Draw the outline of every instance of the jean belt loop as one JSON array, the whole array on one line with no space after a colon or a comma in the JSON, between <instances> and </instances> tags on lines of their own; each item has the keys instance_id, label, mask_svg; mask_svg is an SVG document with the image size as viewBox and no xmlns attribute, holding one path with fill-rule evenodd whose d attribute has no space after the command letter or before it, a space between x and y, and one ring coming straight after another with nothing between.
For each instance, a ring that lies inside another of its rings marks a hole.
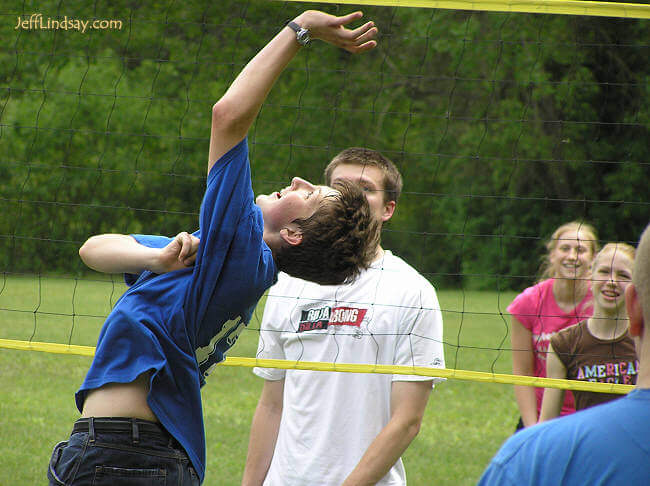
<instances>
[{"instance_id":1,"label":"jean belt loop","mask_svg":"<svg viewBox=\"0 0 650 486\"><path fill-rule=\"evenodd\" d=\"M89 436L89 441L92 443L96 442L95 441L95 434L94 421L94 417L90 417L89 420L88 430Z\"/></svg>"},{"instance_id":2,"label":"jean belt loop","mask_svg":"<svg viewBox=\"0 0 650 486\"><path fill-rule=\"evenodd\" d=\"M137 419L133 418L131 419L132 429L132 440L134 445L140 444L139 443L139 428L137 423Z\"/></svg>"}]
</instances>

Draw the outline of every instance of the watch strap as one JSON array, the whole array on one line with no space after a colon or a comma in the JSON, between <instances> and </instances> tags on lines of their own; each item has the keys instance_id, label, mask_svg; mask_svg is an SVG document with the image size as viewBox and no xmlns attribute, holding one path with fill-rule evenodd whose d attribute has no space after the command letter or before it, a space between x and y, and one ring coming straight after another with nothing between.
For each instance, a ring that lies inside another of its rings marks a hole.
<instances>
[{"instance_id":1,"label":"watch strap","mask_svg":"<svg viewBox=\"0 0 650 486\"><path fill-rule=\"evenodd\" d=\"M309 43L311 39L309 30L304 28L300 26L294 21L289 21L286 25L292 29L296 34L296 40L300 45L305 46Z\"/></svg>"}]
</instances>

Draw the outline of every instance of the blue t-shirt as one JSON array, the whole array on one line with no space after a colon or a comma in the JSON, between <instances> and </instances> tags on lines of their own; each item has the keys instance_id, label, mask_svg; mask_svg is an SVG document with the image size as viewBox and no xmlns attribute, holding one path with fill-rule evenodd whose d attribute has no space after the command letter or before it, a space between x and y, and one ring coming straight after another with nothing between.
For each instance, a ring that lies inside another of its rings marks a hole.
<instances>
[{"instance_id":1,"label":"blue t-shirt","mask_svg":"<svg viewBox=\"0 0 650 486\"><path fill-rule=\"evenodd\" d=\"M201 238L194 267L159 275L146 271L138 276L126 276L127 283L132 284L116 304L101 330L94 359L83 384L76 394L77 407L81 412L87 392L110 382L129 383L143 372L152 371L151 388L148 398L148 404L162 424L186 450L202 481L205 473L205 441L200 389L212 367L224 359L224 354L235 342L243 327L249 322L256 304L264 291L277 280L277 272L270 249L263 240L263 223L261 211L255 204L251 184L247 142L246 138L221 158L210 171L200 213L200 230L194 234ZM172 239L159 236L133 235L139 243L149 247L162 248Z\"/></svg>"},{"instance_id":2,"label":"blue t-shirt","mask_svg":"<svg viewBox=\"0 0 650 486\"><path fill-rule=\"evenodd\" d=\"M585 409L576 413L527 428L510 437L495 456L479 481L479 486L533 486L540 485L569 486L576 485L647 486L650 482L650 389L634 389L626 396L604 404Z\"/></svg>"}]
</instances>

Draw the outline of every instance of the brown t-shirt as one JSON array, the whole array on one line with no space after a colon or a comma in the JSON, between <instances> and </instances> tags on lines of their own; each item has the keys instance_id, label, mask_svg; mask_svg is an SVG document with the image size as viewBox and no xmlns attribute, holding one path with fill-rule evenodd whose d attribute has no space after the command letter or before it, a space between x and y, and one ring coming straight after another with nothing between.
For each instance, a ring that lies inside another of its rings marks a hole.
<instances>
[{"instance_id":1,"label":"brown t-shirt","mask_svg":"<svg viewBox=\"0 0 650 486\"><path fill-rule=\"evenodd\" d=\"M582 381L635 385L637 377L638 361L633 340L627 332L618 339L608 340L602 340L595 337L589 332L586 320L560 331L551 338L551 345L567 370L567 378ZM574 396L577 410L613 400L622 396L617 394L577 391L572 391Z\"/></svg>"}]
</instances>

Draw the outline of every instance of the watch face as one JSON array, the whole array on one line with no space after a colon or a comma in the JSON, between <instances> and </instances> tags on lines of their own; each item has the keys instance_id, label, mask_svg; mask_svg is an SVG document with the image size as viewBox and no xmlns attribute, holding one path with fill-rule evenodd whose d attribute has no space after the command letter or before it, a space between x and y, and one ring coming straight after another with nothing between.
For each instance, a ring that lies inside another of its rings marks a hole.
<instances>
[{"instance_id":1,"label":"watch face","mask_svg":"<svg viewBox=\"0 0 650 486\"><path fill-rule=\"evenodd\" d=\"M297 32L297 39L300 44L305 45L309 43L311 39L309 31L306 29L301 29L301 30Z\"/></svg>"}]
</instances>

